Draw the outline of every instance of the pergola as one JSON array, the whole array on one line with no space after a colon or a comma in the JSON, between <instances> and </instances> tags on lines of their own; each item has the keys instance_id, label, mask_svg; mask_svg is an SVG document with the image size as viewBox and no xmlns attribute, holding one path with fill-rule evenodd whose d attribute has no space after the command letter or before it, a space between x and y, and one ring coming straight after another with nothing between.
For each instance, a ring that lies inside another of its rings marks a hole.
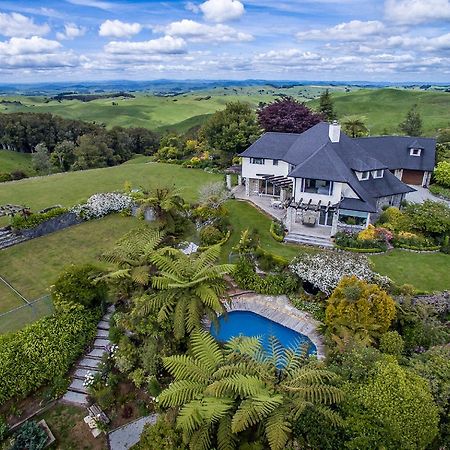
<instances>
[{"instance_id":1,"label":"pergola","mask_svg":"<svg viewBox=\"0 0 450 450\"><path fill-rule=\"evenodd\" d=\"M326 212L330 211L334 211L338 208L338 204L332 204L331 201L326 202L322 202L320 199L317 203L313 203L312 199L306 202L303 201L303 197L297 202L291 202L290 206L297 210L312 211L318 211L322 208L324 208Z\"/></svg>"},{"instance_id":2,"label":"pergola","mask_svg":"<svg viewBox=\"0 0 450 450\"><path fill-rule=\"evenodd\" d=\"M293 181L289 178L282 176L266 175L262 177L264 180L269 182L273 184L274 186L278 186L283 189L288 188L293 186Z\"/></svg>"}]
</instances>

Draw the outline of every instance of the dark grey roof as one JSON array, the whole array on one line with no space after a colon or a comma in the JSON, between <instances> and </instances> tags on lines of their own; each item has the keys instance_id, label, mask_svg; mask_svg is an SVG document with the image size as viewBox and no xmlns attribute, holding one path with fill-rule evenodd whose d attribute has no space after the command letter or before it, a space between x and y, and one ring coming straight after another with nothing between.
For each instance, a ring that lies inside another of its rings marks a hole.
<instances>
[{"instance_id":1,"label":"dark grey roof","mask_svg":"<svg viewBox=\"0 0 450 450\"><path fill-rule=\"evenodd\" d=\"M436 144L436 140L432 138L409 137L401 136L382 136L376 137L356 138L355 142L363 148L364 148L367 154L385 163L389 169L405 169L414 170L433 171L435 164ZM410 156L410 148L422 148L421 156Z\"/></svg>"},{"instance_id":2,"label":"dark grey roof","mask_svg":"<svg viewBox=\"0 0 450 450\"><path fill-rule=\"evenodd\" d=\"M271 159L283 159L287 151L292 145L301 135L297 134L281 133L270 132L264 134L239 156L246 157L255 157Z\"/></svg>"},{"instance_id":3,"label":"dark grey roof","mask_svg":"<svg viewBox=\"0 0 450 450\"><path fill-rule=\"evenodd\" d=\"M357 199L353 198L344 198L340 203L339 208L344 209L355 211L375 212L377 211L376 206L371 203Z\"/></svg>"},{"instance_id":4,"label":"dark grey roof","mask_svg":"<svg viewBox=\"0 0 450 450\"><path fill-rule=\"evenodd\" d=\"M376 198L399 194L405 194L416 190L407 185L401 181L388 170L385 170L383 178L371 178L367 180L359 182L364 188L364 189L371 197Z\"/></svg>"}]
</instances>

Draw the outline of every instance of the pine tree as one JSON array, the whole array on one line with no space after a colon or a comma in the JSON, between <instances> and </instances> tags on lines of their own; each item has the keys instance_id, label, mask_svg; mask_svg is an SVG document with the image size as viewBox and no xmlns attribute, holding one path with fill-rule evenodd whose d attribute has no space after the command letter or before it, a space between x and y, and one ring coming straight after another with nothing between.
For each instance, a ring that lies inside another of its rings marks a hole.
<instances>
[{"instance_id":1,"label":"pine tree","mask_svg":"<svg viewBox=\"0 0 450 450\"><path fill-rule=\"evenodd\" d=\"M418 136L422 135L422 120L419 112L417 109L417 105L414 105L408 112L404 121L400 123L399 127L402 132L408 136Z\"/></svg>"},{"instance_id":2,"label":"pine tree","mask_svg":"<svg viewBox=\"0 0 450 450\"><path fill-rule=\"evenodd\" d=\"M336 115L334 111L334 107L333 100L330 94L328 89L326 89L320 96L319 103L320 101L319 111L323 117L326 121L330 122L336 119Z\"/></svg>"}]
</instances>

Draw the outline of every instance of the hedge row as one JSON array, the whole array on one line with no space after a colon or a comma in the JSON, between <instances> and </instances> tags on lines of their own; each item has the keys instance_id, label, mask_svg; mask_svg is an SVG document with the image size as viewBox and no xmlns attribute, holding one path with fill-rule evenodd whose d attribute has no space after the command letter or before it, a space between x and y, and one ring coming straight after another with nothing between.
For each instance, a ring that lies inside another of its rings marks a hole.
<instances>
[{"instance_id":1,"label":"hedge row","mask_svg":"<svg viewBox=\"0 0 450 450\"><path fill-rule=\"evenodd\" d=\"M225 244L229 239L231 235L231 230L228 230L223 239L217 243L210 246L200 246L198 250L203 251L215 245L219 245L221 246Z\"/></svg>"},{"instance_id":2,"label":"hedge row","mask_svg":"<svg viewBox=\"0 0 450 450\"><path fill-rule=\"evenodd\" d=\"M336 244L336 248L347 251L358 253L383 253L386 251L379 248L361 248L345 247L337 245Z\"/></svg>"},{"instance_id":3,"label":"hedge row","mask_svg":"<svg viewBox=\"0 0 450 450\"><path fill-rule=\"evenodd\" d=\"M431 252L438 251L442 248L440 246L420 247L416 246L412 246L404 244L399 244L401 245L396 245L395 247L400 249L404 249L422 252Z\"/></svg>"},{"instance_id":4,"label":"hedge row","mask_svg":"<svg viewBox=\"0 0 450 450\"><path fill-rule=\"evenodd\" d=\"M282 236L277 234L275 230L275 224L273 221L270 226L270 230L269 231L274 240L275 240L278 242L283 242L284 240L284 235Z\"/></svg>"},{"instance_id":5,"label":"hedge row","mask_svg":"<svg viewBox=\"0 0 450 450\"><path fill-rule=\"evenodd\" d=\"M41 319L19 331L0 336L0 405L14 397L23 397L27 395L59 376L64 376L71 366L82 353L86 346L95 336L97 322L100 316L100 312L91 312L78 305L74 305L65 310L45 318Z\"/></svg>"},{"instance_id":6,"label":"hedge row","mask_svg":"<svg viewBox=\"0 0 450 450\"><path fill-rule=\"evenodd\" d=\"M43 213L35 213L28 216L15 215L11 220L11 225L13 229L20 230L34 228L40 224L50 219L66 213L68 209L62 208L55 208Z\"/></svg>"}]
</instances>

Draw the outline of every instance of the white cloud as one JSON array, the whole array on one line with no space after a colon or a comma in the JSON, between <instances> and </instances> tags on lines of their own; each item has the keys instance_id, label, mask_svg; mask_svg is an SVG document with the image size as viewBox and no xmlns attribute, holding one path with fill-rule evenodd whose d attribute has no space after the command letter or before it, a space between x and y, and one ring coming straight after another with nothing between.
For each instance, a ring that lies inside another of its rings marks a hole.
<instances>
[{"instance_id":1,"label":"white cloud","mask_svg":"<svg viewBox=\"0 0 450 450\"><path fill-rule=\"evenodd\" d=\"M57 39L60 40L68 39L70 40L84 35L86 31L86 28L81 26L80 27L75 24L71 23L67 24L65 24L64 31L65 32L58 32L56 35Z\"/></svg>"},{"instance_id":2,"label":"white cloud","mask_svg":"<svg viewBox=\"0 0 450 450\"><path fill-rule=\"evenodd\" d=\"M293 49L277 50L271 50L267 52L256 54L254 58L255 62L279 65L290 66L296 66L303 63L308 62L314 62L316 63L322 60L322 57L317 53L291 48Z\"/></svg>"},{"instance_id":3,"label":"white cloud","mask_svg":"<svg viewBox=\"0 0 450 450\"><path fill-rule=\"evenodd\" d=\"M56 41L46 39L36 36L34 36L28 39L26 38L19 38L13 37L8 41L4 42L0 42L0 55L16 55L31 54L49 52L53 52L58 49L62 47L60 43Z\"/></svg>"},{"instance_id":4,"label":"white cloud","mask_svg":"<svg viewBox=\"0 0 450 450\"><path fill-rule=\"evenodd\" d=\"M398 23L411 24L416 24L440 20L450 20L450 0L385 0L385 14L387 18Z\"/></svg>"},{"instance_id":5,"label":"white cloud","mask_svg":"<svg viewBox=\"0 0 450 450\"><path fill-rule=\"evenodd\" d=\"M41 36L47 34L50 30L49 26L46 24L41 25L35 24L33 19L14 12L10 14L6 13L0 13L0 34L9 37L18 37Z\"/></svg>"},{"instance_id":6,"label":"white cloud","mask_svg":"<svg viewBox=\"0 0 450 450\"><path fill-rule=\"evenodd\" d=\"M142 26L138 23L129 23L123 22L119 20L107 20L102 23L99 29L99 36L120 38L129 37L139 33L142 29Z\"/></svg>"},{"instance_id":7,"label":"white cloud","mask_svg":"<svg viewBox=\"0 0 450 450\"><path fill-rule=\"evenodd\" d=\"M158 39L136 42L132 42L128 41L122 42L113 41L108 43L104 48L106 52L113 54L133 54L137 53L154 54L160 53L163 54L174 54L181 53L185 51L186 44L185 40L179 37L165 36Z\"/></svg>"},{"instance_id":8,"label":"white cloud","mask_svg":"<svg viewBox=\"0 0 450 450\"><path fill-rule=\"evenodd\" d=\"M70 3L75 5L91 7L92 8L96 8L109 11L110 10L114 9L114 4L109 2L98 0L66 0Z\"/></svg>"},{"instance_id":9,"label":"white cloud","mask_svg":"<svg viewBox=\"0 0 450 450\"><path fill-rule=\"evenodd\" d=\"M250 41L254 38L252 35L238 31L231 27L222 24L210 25L202 24L192 20L184 19L183 20L169 24L164 30L168 35L175 36L179 36L194 42L223 42L246 41Z\"/></svg>"},{"instance_id":10,"label":"white cloud","mask_svg":"<svg viewBox=\"0 0 450 450\"><path fill-rule=\"evenodd\" d=\"M244 5L238 0L208 0L203 3L199 5L199 7L204 16L206 20L214 22L224 22L230 20L234 20L240 17L244 14L245 10Z\"/></svg>"},{"instance_id":11,"label":"white cloud","mask_svg":"<svg viewBox=\"0 0 450 450\"><path fill-rule=\"evenodd\" d=\"M381 21L365 21L354 20L349 22L339 24L333 27L320 30L321 29L315 29L297 33L297 38L304 40L328 40L351 41L358 41L365 40L368 36L379 35L386 29Z\"/></svg>"}]
</instances>

